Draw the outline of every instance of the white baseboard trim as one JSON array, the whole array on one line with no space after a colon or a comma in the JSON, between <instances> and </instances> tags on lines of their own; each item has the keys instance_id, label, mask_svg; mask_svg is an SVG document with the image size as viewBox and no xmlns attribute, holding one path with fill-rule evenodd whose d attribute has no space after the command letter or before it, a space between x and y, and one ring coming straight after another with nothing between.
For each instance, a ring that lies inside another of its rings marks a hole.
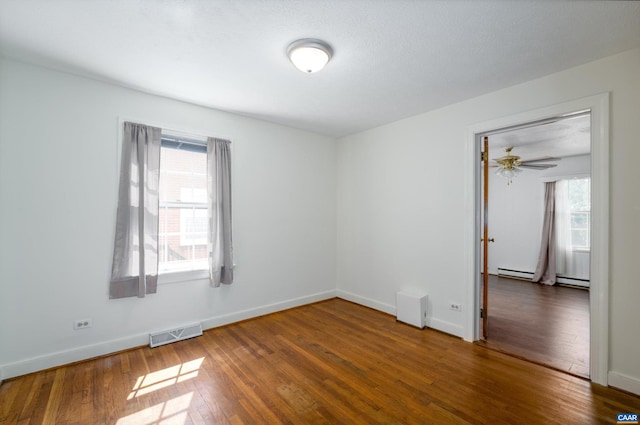
<instances>
[{"instance_id":1,"label":"white baseboard trim","mask_svg":"<svg viewBox=\"0 0 640 425\"><path fill-rule=\"evenodd\" d=\"M391 315L396 316L396 307L382 302L341 290L337 290L335 295L339 298L377 310ZM427 317L427 327L462 338L464 330L462 326L431 317Z\"/></svg>"},{"instance_id":2,"label":"white baseboard trim","mask_svg":"<svg viewBox=\"0 0 640 425\"><path fill-rule=\"evenodd\" d=\"M619 373L615 372L608 372L608 385L640 396L640 379Z\"/></svg>"},{"instance_id":3,"label":"white baseboard trim","mask_svg":"<svg viewBox=\"0 0 640 425\"><path fill-rule=\"evenodd\" d=\"M133 335L122 338L47 354L6 364L0 366L0 381L50 368L61 366L75 362L89 359L149 344L149 333L158 330L150 328L149 332ZM336 290L323 292L241 311L235 313L219 316L215 316L201 321L204 330L241 321L284 310L336 297Z\"/></svg>"},{"instance_id":4,"label":"white baseboard trim","mask_svg":"<svg viewBox=\"0 0 640 425\"><path fill-rule=\"evenodd\" d=\"M396 308L395 306L380 302L379 301L364 297L348 292L340 290L336 290L336 296L339 298L358 304L380 311L391 315L396 316Z\"/></svg>"},{"instance_id":5,"label":"white baseboard trim","mask_svg":"<svg viewBox=\"0 0 640 425\"><path fill-rule=\"evenodd\" d=\"M461 338L463 338L464 334L464 330L462 326L454 324L450 322L445 321L434 318L427 317L427 327Z\"/></svg>"},{"instance_id":6,"label":"white baseboard trim","mask_svg":"<svg viewBox=\"0 0 640 425\"><path fill-rule=\"evenodd\" d=\"M93 358L147 344L149 343L149 333L144 333L99 343L51 353L18 361L18 362L0 365L0 379L7 379L59 366Z\"/></svg>"},{"instance_id":7,"label":"white baseboard trim","mask_svg":"<svg viewBox=\"0 0 640 425\"><path fill-rule=\"evenodd\" d=\"M337 297L335 289L334 290L318 293L294 299L284 301L254 308L232 313L207 319L201 321L203 329L210 329L249 319L301 306L329 299Z\"/></svg>"}]
</instances>

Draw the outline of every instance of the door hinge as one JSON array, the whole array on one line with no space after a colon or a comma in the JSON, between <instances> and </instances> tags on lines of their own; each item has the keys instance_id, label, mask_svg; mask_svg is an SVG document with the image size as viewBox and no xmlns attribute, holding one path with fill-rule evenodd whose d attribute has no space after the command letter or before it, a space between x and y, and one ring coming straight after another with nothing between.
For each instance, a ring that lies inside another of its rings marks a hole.
<instances>
[{"instance_id":1,"label":"door hinge","mask_svg":"<svg viewBox=\"0 0 640 425\"><path fill-rule=\"evenodd\" d=\"M488 159L488 152L481 152L481 162L489 160Z\"/></svg>"},{"instance_id":2,"label":"door hinge","mask_svg":"<svg viewBox=\"0 0 640 425\"><path fill-rule=\"evenodd\" d=\"M484 309L482 308L480 308L480 318L484 318Z\"/></svg>"}]
</instances>

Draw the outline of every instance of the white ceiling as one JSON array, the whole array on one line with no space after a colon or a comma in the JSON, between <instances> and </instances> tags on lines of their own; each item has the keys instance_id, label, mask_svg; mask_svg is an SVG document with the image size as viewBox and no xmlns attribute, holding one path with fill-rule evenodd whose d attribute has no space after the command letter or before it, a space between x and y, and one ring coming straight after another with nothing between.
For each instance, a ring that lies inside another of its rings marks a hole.
<instances>
[{"instance_id":1,"label":"white ceiling","mask_svg":"<svg viewBox=\"0 0 640 425\"><path fill-rule=\"evenodd\" d=\"M398 0L108 0L0 0L0 55L215 108L336 137L355 133L640 46L640 1L505 1L473 0L441 1ZM333 46L334 58L322 72L308 75L295 70L284 54L288 45L297 38L321 38Z\"/></svg>"},{"instance_id":2,"label":"white ceiling","mask_svg":"<svg viewBox=\"0 0 640 425\"><path fill-rule=\"evenodd\" d=\"M557 157L565 157L589 154L591 149L590 140L591 123L589 114L562 119L552 122L503 132L489 136L489 155L492 160L506 155L505 148L513 147L512 155L520 156L523 160L527 160L550 156Z\"/></svg>"}]
</instances>

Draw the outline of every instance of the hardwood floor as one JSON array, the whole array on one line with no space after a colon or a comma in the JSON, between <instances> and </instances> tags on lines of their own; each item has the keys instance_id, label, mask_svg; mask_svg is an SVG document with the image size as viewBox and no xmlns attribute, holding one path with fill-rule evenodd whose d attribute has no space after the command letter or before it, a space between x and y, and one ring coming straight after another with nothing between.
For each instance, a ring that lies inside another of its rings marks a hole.
<instances>
[{"instance_id":1,"label":"hardwood floor","mask_svg":"<svg viewBox=\"0 0 640 425\"><path fill-rule=\"evenodd\" d=\"M579 376L589 378L589 294L586 290L567 287L542 285L520 280L506 278L489 275L489 338L483 344L490 348L505 352Z\"/></svg>"},{"instance_id":2,"label":"hardwood floor","mask_svg":"<svg viewBox=\"0 0 640 425\"><path fill-rule=\"evenodd\" d=\"M394 317L338 299L334 299L208 331L201 337L153 349L141 348L81 363L8 380L0 388L0 424L9 424L225 424L581 424L616 423L616 414L622 412L640 412L640 398L484 348L429 329L421 330L396 322Z\"/></svg>"}]
</instances>

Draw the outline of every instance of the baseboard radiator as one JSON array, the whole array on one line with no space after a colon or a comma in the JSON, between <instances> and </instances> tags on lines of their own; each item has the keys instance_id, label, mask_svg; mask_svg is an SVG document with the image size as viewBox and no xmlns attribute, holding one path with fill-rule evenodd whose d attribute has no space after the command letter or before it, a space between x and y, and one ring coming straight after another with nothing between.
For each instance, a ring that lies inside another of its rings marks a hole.
<instances>
[{"instance_id":1,"label":"baseboard radiator","mask_svg":"<svg viewBox=\"0 0 640 425\"><path fill-rule=\"evenodd\" d=\"M202 327L200 323L153 333L149 334L150 340L150 347L152 348L163 345L187 339L203 335Z\"/></svg>"},{"instance_id":2,"label":"baseboard radiator","mask_svg":"<svg viewBox=\"0 0 640 425\"><path fill-rule=\"evenodd\" d=\"M427 305L428 295L424 294L419 294L405 291L401 291L396 293L396 306L397 320L422 329L426 326Z\"/></svg>"},{"instance_id":3,"label":"baseboard radiator","mask_svg":"<svg viewBox=\"0 0 640 425\"><path fill-rule=\"evenodd\" d=\"M523 271L499 267L497 270L497 275L500 277L505 277L530 281L535 273L531 272ZM589 287L591 282L587 279L557 276L557 283L561 284L584 287Z\"/></svg>"},{"instance_id":4,"label":"baseboard radiator","mask_svg":"<svg viewBox=\"0 0 640 425\"><path fill-rule=\"evenodd\" d=\"M531 280L534 274L533 272L529 272L516 270L512 269L502 268L499 267L497 270L497 275L500 277L504 277L520 279L525 280Z\"/></svg>"}]
</instances>

